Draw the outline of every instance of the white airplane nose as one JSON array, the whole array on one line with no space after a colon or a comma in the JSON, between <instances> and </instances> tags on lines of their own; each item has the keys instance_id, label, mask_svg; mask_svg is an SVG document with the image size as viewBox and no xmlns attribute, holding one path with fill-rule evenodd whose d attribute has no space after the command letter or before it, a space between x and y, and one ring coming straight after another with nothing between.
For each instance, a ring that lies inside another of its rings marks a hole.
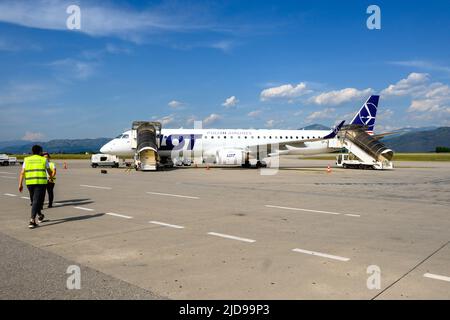
<instances>
[{"instance_id":1,"label":"white airplane nose","mask_svg":"<svg viewBox=\"0 0 450 320\"><path fill-rule=\"evenodd\" d=\"M105 145L101 147L99 151L101 152L99 153L106 153L107 151L106 145Z\"/></svg>"}]
</instances>

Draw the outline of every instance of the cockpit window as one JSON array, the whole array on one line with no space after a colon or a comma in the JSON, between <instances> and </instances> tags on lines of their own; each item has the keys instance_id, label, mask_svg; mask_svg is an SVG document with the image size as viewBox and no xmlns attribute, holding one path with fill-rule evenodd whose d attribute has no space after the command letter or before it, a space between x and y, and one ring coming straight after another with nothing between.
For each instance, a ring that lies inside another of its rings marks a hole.
<instances>
[{"instance_id":1,"label":"cockpit window","mask_svg":"<svg viewBox=\"0 0 450 320\"><path fill-rule=\"evenodd\" d=\"M128 134L125 134L120 138L124 139L128 139L129 137L129 135Z\"/></svg>"},{"instance_id":2,"label":"cockpit window","mask_svg":"<svg viewBox=\"0 0 450 320\"><path fill-rule=\"evenodd\" d=\"M123 136L122 135L123 134L118 135L115 139L119 139Z\"/></svg>"}]
</instances>

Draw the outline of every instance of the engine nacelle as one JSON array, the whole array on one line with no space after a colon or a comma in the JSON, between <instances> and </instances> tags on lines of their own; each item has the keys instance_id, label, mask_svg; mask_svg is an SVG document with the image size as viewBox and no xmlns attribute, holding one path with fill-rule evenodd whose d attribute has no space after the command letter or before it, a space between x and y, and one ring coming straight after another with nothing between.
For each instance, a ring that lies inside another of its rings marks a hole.
<instances>
[{"instance_id":1,"label":"engine nacelle","mask_svg":"<svg viewBox=\"0 0 450 320\"><path fill-rule=\"evenodd\" d=\"M240 165L244 163L245 161L245 156L243 150L233 149L221 149L216 152L216 163L219 165Z\"/></svg>"}]
</instances>

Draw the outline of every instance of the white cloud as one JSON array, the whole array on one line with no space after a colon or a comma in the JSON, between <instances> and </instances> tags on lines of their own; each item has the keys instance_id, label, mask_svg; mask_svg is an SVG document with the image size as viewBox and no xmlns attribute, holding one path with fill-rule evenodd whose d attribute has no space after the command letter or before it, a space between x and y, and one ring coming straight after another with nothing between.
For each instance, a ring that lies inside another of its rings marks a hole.
<instances>
[{"instance_id":1,"label":"white cloud","mask_svg":"<svg viewBox=\"0 0 450 320\"><path fill-rule=\"evenodd\" d=\"M206 125L210 125L223 118L219 115L214 113L210 114L210 115L203 119L203 124Z\"/></svg>"},{"instance_id":2,"label":"white cloud","mask_svg":"<svg viewBox=\"0 0 450 320\"><path fill-rule=\"evenodd\" d=\"M186 124L189 125L193 125L196 120L197 122L197 118L196 117L192 115L193 116L188 117L186 120Z\"/></svg>"},{"instance_id":3,"label":"white cloud","mask_svg":"<svg viewBox=\"0 0 450 320\"><path fill-rule=\"evenodd\" d=\"M235 44L236 43L230 40L220 40L222 41L215 42L209 45L212 48L220 50L226 53L230 52L233 47L234 47Z\"/></svg>"},{"instance_id":4,"label":"white cloud","mask_svg":"<svg viewBox=\"0 0 450 320\"><path fill-rule=\"evenodd\" d=\"M12 104L20 104L33 101L39 100L43 98L50 92L53 94L54 92L44 85L40 84L32 83L21 83L23 84L14 83L6 86L0 93L0 106Z\"/></svg>"},{"instance_id":5,"label":"white cloud","mask_svg":"<svg viewBox=\"0 0 450 320\"><path fill-rule=\"evenodd\" d=\"M377 116L378 121L390 120L395 112L390 109L386 109L378 113Z\"/></svg>"},{"instance_id":6,"label":"white cloud","mask_svg":"<svg viewBox=\"0 0 450 320\"><path fill-rule=\"evenodd\" d=\"M270 119L265 122L265 127L269 128L273 128L278 125L279 125L285 121L282 120L278 120Z\"/></svg>"},{"instance_id":7,"label":"white cloud","mask_svg":"<svg viewBox=\"0 0 450 320\"><path fill-rule=\"evenodd\" d=\"M335 109L333 108L326 108L326 109L318 111L312 112L306 119L309 121L320 119L324 119L333 118L335 117Z\"/></svg>"},{"instance_id":8,"label":"white cloud","mask_svg":"<svg viewBox=\"0 0 450 320\"><path fill-rule=\"evenodd\" d=\"M105 51L110 54L131 54L132 50L131 49L127 47L123 47L108 43L105 47Z\"/></svg>"},{"instance_id":9,"label":"white cloud","mask_svg":"<svg viewBox=\"0 0 450 320\"><path fill-rule=\"evenodd\" d=\"M255 110L250 112L247 114L247 116L251 117L255 118L253 117L258 117L261 113L263 111L259 110Z\"/></svg>"},{"instance_id":10,"label":"white cloud","mask_svg":"<svg viewBox=\"0 0 450 320\"><path fill-rule=\"evenodd\" d=\"M57 60L50 63L49 66L54 68L65 78L74 78L79 80L83 80L91 77L94 73L95 67L95 63L87 62L69 58Z\"/></svg>"},{"instance_id":11,"label":"white cloud","mask_svg":"<svg viewBox=\"0 0 450 320\"><path fill-rule=\"evenodd\" d=\"M446 116L450 115L450 87L441 83L433 83L428 87L426 92L422 95L415 98L408 109L409 112L413 112L415 111L419 112L438 113L442 113Z\"/></svg>"},{"instance_id":12,"label":"white cloud","mask_svg":"<svg viewBox=\"0 0 450 320\"><path fill-rule=\"evenodd\" d=\"M226 107L224 108L229 108L233 107L237 105L239 101L235 96L230 96L232 97L227 98L223 104L222 102L222 106Z\"/></svg>"},{"instance_id":13,"label":"white cloud","mask_svg":"<svg viewBox=\"0 0 450 320\"><path fill-rule=\"evenodd\" d=\"M429 61L421 60L406 60L402 61L393 61L389 62L390 64L395 65L418 68L428 70L450 73L450 67L443 66Z\"/></svg>"},{"instance_id":14,"label":"white cloud","mask_svg":"<svg viewBox=\"0 0 450 320\"><path fill-rule=\"evenodd\" d=\"M318 105L328 105L333 106L341 104L347 102L366 97L372 93L373 93L373 89L369 88L363 90L359 90L354 88L346 88L344 89L331 91L329 92L324 92L309 99L309 101Z\"/></svg>"},{"instance_id":15,"label":"white cloud","mask_svg":"<svg viewBox=\"0 0 450 320\"><path fill-rule=\"evenodd\" d=\"M22 140L29 141L38 141L43 139L44 138L44 134L37 132L28 132L28 130L22 138Z\"/></svg>"},{"instance_id":16,"label":"white cloud","mask_svg":"<svg viewBox=\"0 0 450 320\"><path fill-rule=\"evenodd\" d=\"M408 77L399 81L395 84L390 85L380 93L384 96L402 96L414 94L418 93L423 90L424 90L426 82L430 81L429 80L429 75L426 73L410 73Z\"/></svg>"},{"instance_id":17,"label":"white cloud","mask_svg":"<svg viewBox=\"0 0 450 320\"><path fill-rule=\"evenodd\" d=\"M173 100L169 102L168 105L169 107L174 108L174 109L179 108L183 106L183 103L179 101L175 100Z\"/></svg>"},{"instance_id":18,"label":"white cloud","mask_svg":"<svg viewBox=\"0 0 450 320\"><path fill-rule=\"evenodd\" d=\"M260 97L261 101L265 101L276 98L281 98L290 99L298 97L306 94L312 92L312 91L308 89L306 83L302 82L296 85L287 84L275 87L265 89L260 93Z\"/></svg>"},{"instance_id":19,"label":"white cloud","mask_svg":"<svg viewBox=\"0 0 450 320\"><path fill-rule=\"evenodd\" d=\"M13 40L9 38L1 37L0 40L0 51L11 52L15 52L24 50L41 51L42 49L41 47L35 44L30 42L27 40L15 38Z\"/></svg>"},{"instance_id":20,"label":"white cloud","mask_svg":"<svg viewBox=\"0 0 450 320\"><path fill-rule=\"evenodd\" d=\"M396 84L390 85L381 92L387 97L392 96L397 97L404 96L408 96L412 98L411 104L407 110L409 113L415 112L413 116L416 120L441 122L447 119L450 115L450 88L448 85L438 82L430 82L430 75L426 73L410 73L408 77L397 82Z\"/></svg>"},{"instance_id":21,"label":"white cloud","mask_svg":"<svg viewBox=\"0 0 450 320\"><path fill-rule=\"evenodd\" d=\"M7 0L0 3L0 22L10 23L31 28L68 31L68 32L80 32L92 36L114 36L140 43L142 35L165 31L188 31L210 29L211 25L201 23L196 15L185 8L174 10L173 6L167 6L159 5L137 11L126 7L90 1L81 3L81 29L76 31L69 31L66 25L67 16L66 9L70 3L62 0L17 1Z\"/></svg>"},{"instance_id":22,"label":"white cloud","mask_svg":"<svg viewBox=\"0 0 450 320\"><path fill-rule=\"evenodd\" d=\"M176 118L172 115L168 115L166 116L165 116L161 118L156 120L156 121L161 122L161 124L163 127L170 124L174 123L175 119Z\"/></svg>"}]
</instances>

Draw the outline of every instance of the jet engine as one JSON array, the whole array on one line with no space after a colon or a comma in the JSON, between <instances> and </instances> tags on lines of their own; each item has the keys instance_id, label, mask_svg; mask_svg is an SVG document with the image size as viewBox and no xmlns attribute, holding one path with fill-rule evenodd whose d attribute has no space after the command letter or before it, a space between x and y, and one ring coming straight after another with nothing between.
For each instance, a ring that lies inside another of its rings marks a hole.
<instances>
[{"instance_id":1,"label":"jet engine","mask_svg":"<svg viewBox=\"0 0 450 320\"><path fill-rule=\"evenodd\" d=\"M216 152L216 164L221 165L240 165L244 163L245 161L245 154L243 150L235 149L221 149Z\"/></svg>"}]
</instances>

